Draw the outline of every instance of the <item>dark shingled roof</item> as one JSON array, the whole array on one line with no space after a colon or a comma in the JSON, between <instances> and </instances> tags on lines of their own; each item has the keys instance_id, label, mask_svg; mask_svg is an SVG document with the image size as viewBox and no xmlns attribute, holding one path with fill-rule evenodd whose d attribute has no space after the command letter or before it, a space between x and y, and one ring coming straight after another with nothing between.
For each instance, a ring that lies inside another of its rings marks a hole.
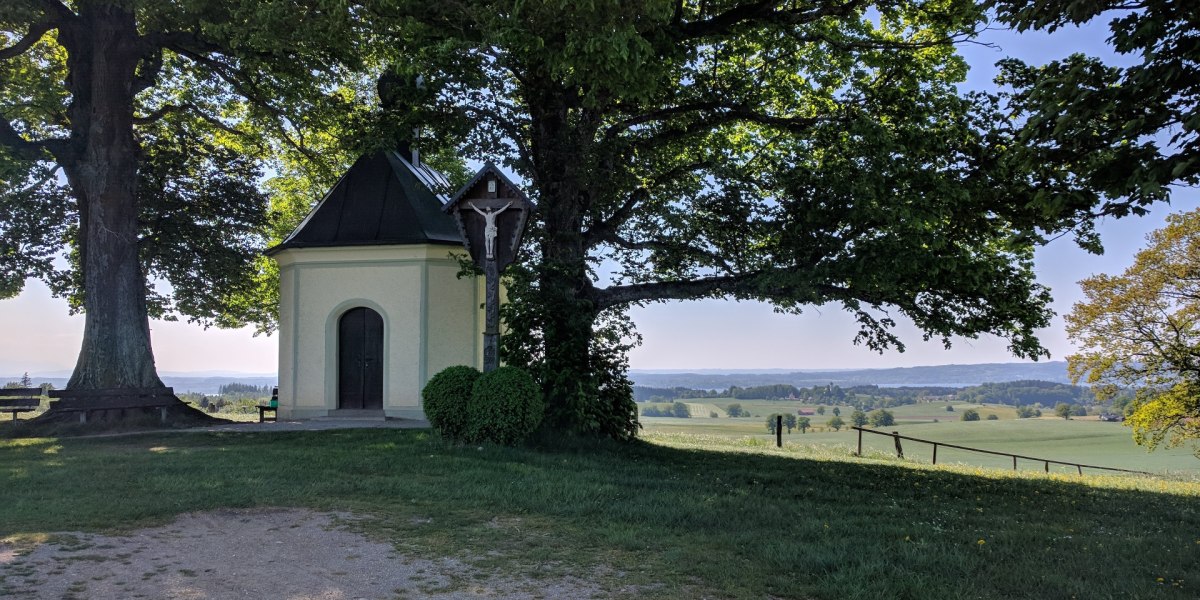
<instances>
[{"instance_id":1,"label":"dark shingled roof","mask_svg":"<svg viewBox=\"0 0 1200 600\"><path fill-rule=\"evenodd\" d=\"M448 244L461 246L463 241L453 217L443 212L442 207L447 199L441 191L450 189L448 183L441 174L423 165L414 166L398 152L388 151L363 156L346 172L306 218L282 243L268 250L267 255L291 248L328 247L368 245Z\"/></svg>"}]
</instances>

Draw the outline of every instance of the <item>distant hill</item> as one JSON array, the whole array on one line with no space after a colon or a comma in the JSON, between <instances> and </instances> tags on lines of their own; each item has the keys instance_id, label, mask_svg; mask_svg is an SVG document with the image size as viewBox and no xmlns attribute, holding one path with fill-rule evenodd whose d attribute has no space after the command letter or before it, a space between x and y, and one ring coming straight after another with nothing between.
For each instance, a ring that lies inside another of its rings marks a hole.
<instances>
[{"instance_id":1,"label":"distant hill","mask_svg":"<svg viewBox=\"0 0 1200 600\"><path fill-rule=\"evenodd\" d=\"M818 371L774 369L759 371L698 370L694 372L629 371L635 385L654 388L727 389L732 386L747 387L781 384L808 387L830 383L844 387L856 385L965 387L983 384L1028 380L1069 383L1065 361L1041 363L996 363L965 365L944 365L898 368ZM240 383L258 386L275 386L278 380L276 376L257 374L234 374L226 375L205 372L196 374L176 373L162 376L164 383L180 393L189 392L216 394L221 384ZM66 386L67 377L30 375L35 384L49 382L57 388ZM20 380L20 374L0 378L0 383Z\"/></svg>"},{"instance_id":2,"label":"distant hill","mask_svg":"<svg viewBox=\"0 0 1200 600\"><path fill-rule=\"evenodd\" d=\"M696 389L726 389L732 386L746 387L779 384L787 384L799 387L811 387L815 385L833 384L845 387L856 385L965 387L989 383L1029 380L1069 383L1065 360L1041 363L994 363L967 365L944 365L880 369L782 372L778 370L759 372L678 372L670 373L634 370L629 373L635 385L662 388L684 387Z\"/></svg>"}]
</instances>

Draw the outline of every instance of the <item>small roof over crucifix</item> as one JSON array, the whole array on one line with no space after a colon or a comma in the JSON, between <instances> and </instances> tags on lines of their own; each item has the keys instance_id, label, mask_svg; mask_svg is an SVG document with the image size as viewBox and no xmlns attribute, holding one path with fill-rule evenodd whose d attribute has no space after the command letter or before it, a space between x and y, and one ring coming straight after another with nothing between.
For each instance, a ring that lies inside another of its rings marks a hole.
<instances>
[{"instance_id":1,"label":"small roof over crucifix","mask_svg":"<svg viewBox=\"0 0 1200 600\"><path fill-rule=\"evenodd\" d=\"M498 269L502 270L516 259L525 227L530 214L537 206L490 161L470 181L454 194L442 210L454 215L466 247L475 263L483 267L488 260L494 260Z\"/></svg>"}]
</instances>

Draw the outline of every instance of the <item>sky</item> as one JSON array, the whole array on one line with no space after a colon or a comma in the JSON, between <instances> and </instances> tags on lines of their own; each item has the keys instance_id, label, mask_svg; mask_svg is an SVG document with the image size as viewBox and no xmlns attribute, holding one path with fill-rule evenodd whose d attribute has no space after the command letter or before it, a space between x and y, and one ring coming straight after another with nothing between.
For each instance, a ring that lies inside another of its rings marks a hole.
<instances>
[{"instance_id":1,"label":"sky","mask_svg":"<svg viewBox=\"0 0 1200 600\"><path fill-rule=\"evenodd\" d=\"M851 317L834 306L812 307L799 316L777 314L762 303L709 300L658 304L634 309L630 312L644 343L629 354L632 369L813 369L874 368L1018 361L1006 349L1007 343L1000 338L956 339L949 351L939 342L923 342L917 328L902 321L897 330L907 349L902 353L893 350L879 354L851 343L858 328ZM1107 251L1103 256L1093 256L1077 248L1069 236L1054 241L1038 251L1035 260L1038 281L1050 289L1055 299L1052 307L1059 316L1039 336L1055 361L1074 351L1064 333L1062 317L1081 296L1076 282L1096 273L1118 273L1131 263L1134 253L1145 244L1145 234L1162 226L1168 213L1195 209L1200 202L1200 190L1178 189L1170 205L1157 206L1148 217L1104 220L1098 227ZM0 324L7 342L0 345L0 376L21 375L66 376L75 364L82 338L83 316L69 316L65 301L51 297L44 284L31 280L18 298L0 301ZM159 373L273 374L277 372L277 337L254 335L252 329L233 330L207 329L181 322L151 321L152 341ZM1106 57L1112 64L1127 64L1126 58L1113 56L1104 43L1108 35L1104 22L1085 27L1061 30L1052 35L992 30L978 39L996 46L966 45L961 50L971 67L964 89L987 89L995 73L994 62L1009 55L1037 65L1078 52Z\"/></svg>"}]
</instances>

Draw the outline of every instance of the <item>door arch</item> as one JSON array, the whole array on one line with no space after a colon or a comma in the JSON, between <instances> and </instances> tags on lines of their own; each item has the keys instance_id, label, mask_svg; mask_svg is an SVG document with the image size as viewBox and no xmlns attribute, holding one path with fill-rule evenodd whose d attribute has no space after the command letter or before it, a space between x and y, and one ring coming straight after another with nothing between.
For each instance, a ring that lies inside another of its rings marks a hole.
<instances>
[{"instance_id":1,"label":"door arch","mask_svg":"<svg viewBox=\"0 0 1200 600\"><path fill-rule=\"evenodd\" d=\"M348 310L340 317L338 327L338 409L382 410L383 366L383 319L376 311L365 307L359 307Z\"/></svg>"}]
</instances>

